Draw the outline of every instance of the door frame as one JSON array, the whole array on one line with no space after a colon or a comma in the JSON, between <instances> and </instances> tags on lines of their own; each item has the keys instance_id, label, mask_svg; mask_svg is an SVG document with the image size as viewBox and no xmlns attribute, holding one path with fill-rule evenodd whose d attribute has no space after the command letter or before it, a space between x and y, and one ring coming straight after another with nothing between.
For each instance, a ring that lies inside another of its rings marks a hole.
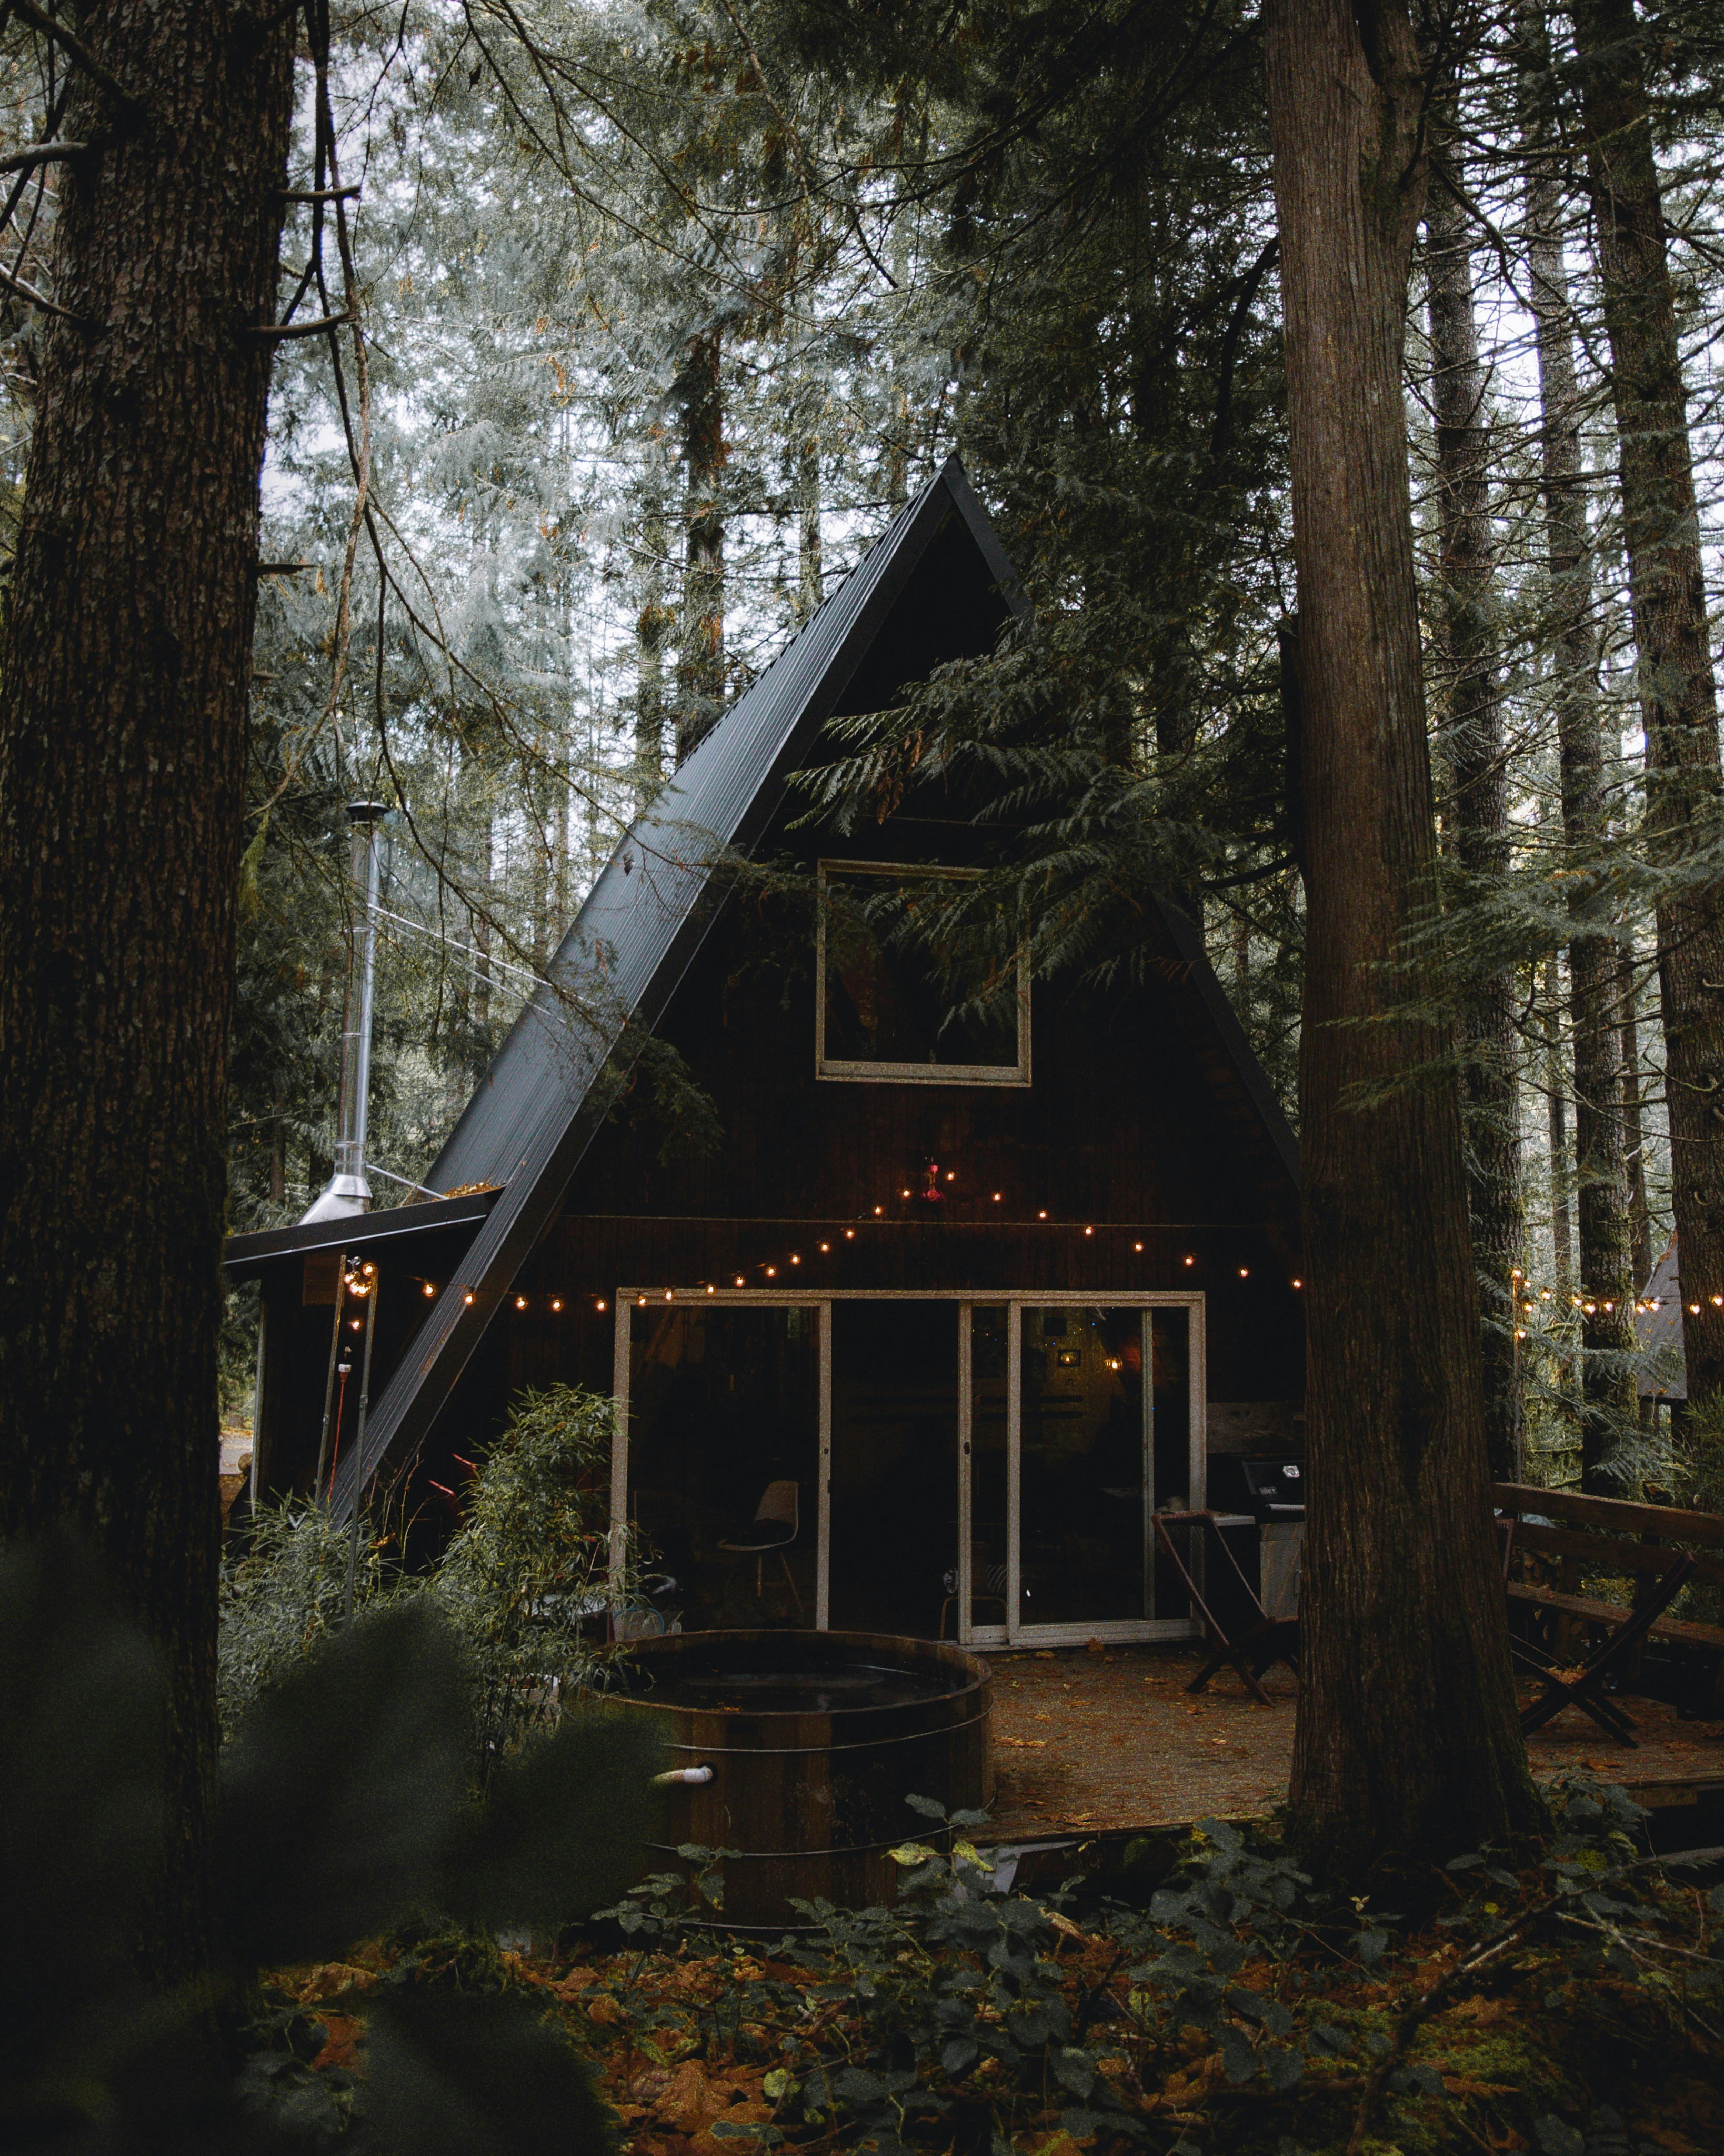
<instances>
[{"instance_id":1,"label":"door frame","mask_svg":"<svg viewBox=\"0 0 1724 2156\"><path fill-rule=\"evenodd\" d=\"M1197 1629L1190 1619L1143 1619L1024 1625L1018 1621L1021 1544L1022 1342L1024 1311L1061 1306L1186 1310L1189 1330L1188 1486L1190 1505L1201 1510L1206 1497L1207 1355L1205 1297L1203 1291L974 1289L720 1289L702 1285L683 1288L618 1286L613 1302L613 1425L610 1482L610 1556L613 1587L618 1591L627 1550L631 1326L635 1310L682 1304L707 1308L802 1307L816 1313L818 1389L815 1630L829 1627L832 1447L832 1309L835 1302L870 1301L939 1301L952 1304L958 1327L958 1465L957 1635L960 1644L984 1647L1056 1647L1097 1640L1105 1645L1191 1637ZM1006 1626L971 1625L973 1399L972 1313L977 1307L1005 1308L1008 1313L1007 1425L1008 1573ZM1146 1414L1152 1415L1153 1370L1146 1372ZM1154 1474L1152 1426L1145 1472Z\"/></svg>"}]
</instances>

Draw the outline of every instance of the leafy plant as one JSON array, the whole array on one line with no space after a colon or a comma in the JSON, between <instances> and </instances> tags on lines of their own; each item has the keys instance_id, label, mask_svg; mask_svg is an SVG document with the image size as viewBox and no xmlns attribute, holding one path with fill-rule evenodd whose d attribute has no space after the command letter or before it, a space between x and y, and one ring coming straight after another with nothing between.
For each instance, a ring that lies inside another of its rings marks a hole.
<instances>
[{"instance_id":1,"label":"leafy plant","mask_svg":"<svg viewBox=\"0 0 1724 2156\"><path fill-rule=\"evenodd\" d=\"M465 1492L464 1522L437 1563L423 1576L408 1576L393 1554L401 1543L387 1494L361 1532L353 1606L372 1608L426 1598L461 1640L470 1692L470 1760L480 1783L531 1732L555 1724L563 1704L604 1689L610 1656L596 1638L596 1620L632 1583L610 1578L608 1492L598 1478L608 1458L614 1411L609 1399L571 1386L519 1394L505 1428L481 1458ZM344 1615L351 1529L317 1505L296 1499L259 1512L246 1553L224 1578L218 1658L220 1702L225 1727L285 1676Z\"/></svg>"},{"instance_id":2,"label":"leafy plant","mask_svg":"<svg viewBox=\"0 0 1724 2156\"><path fill-rule=\"evenodd\" d=\"M0 1555L0 1902L8 1937L0 1963L0 2122L13 2149L312 2146L356 2130L353 2083L307 2074L291 2013L257 2015L259 1970L283 1964L329 1961L420 1907L466 1923L574 1921L613 1897L634 1878L648 1831L657 1740L640 1720L596 1708L570 1714L496 1768L482 1804L468 1794L469 1690L459 1635L426 1594L401 1599L328 1635L260 1694L223 1756L216 1836L224 1919L205 1986L164 1990L137 1974L136 1952L170 1821L161 1775L166 1691L154 1650L115 1607L95 1563L69 1537L54 1536ZM580 2061L526 1995L481 1996L398 1984L368 1997L363 2146L403 2156L604 2148L602 2114Z\"/></svg>"}]
</instances>

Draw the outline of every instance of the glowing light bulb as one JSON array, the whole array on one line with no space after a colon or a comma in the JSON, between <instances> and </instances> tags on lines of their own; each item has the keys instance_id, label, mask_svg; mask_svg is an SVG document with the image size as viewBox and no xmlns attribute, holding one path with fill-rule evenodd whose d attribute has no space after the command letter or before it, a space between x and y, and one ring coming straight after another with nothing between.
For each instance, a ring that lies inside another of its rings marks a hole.
<instances>
[{"instance_id":1,"label":"glowing light bulb","mask_svg":"<svg viewBox=\"0 0 1724 2156\"><path fill-rule=\"evenodd\" d=\"M674 1291L668 1287L664 1291L664 1300L668 1302L674 1299Z\"/></svg>"},{"instance_id":2,"label":"glowing light bulb","mask_svg":"<svg viewBox=\"0 0 1724 2156\"><path fill-rule=\"evenodd\" d=\"M876 1206L874 1209L874 1214L877 1217L880 1216L883 1213L883 1208L880 1206Z\"/></svg>"},{"instance_id":3,"label":"glowing light bulb","mask_svg":"<svg viewBox=\"0 0 1724 2156\"><path fill-rule=\"evenodd\" d=\"M709 1283L706 1287L705 1291L707 1295L711 1296L716 1292L715 1287Z\"/></svg>"},{"instance_id":4,"label":"glowing light bulb","mask_svg":"<svg viewBox=\"0 0 1724 2156\"><path fill-rule=\"evenodd\" d=\"M846 1229L844 1235L846 1240L854 1240L855 1231L852 1229Z\"/></svg>"},{"instance_id":5,"label":"glowing light bulb","mask_svg":"<svg viewBox=\"0 0 1724 2156\"><path fill-rule=\"evenodd\" d=\"M1145 1247L1142 1241L1134 1243L1134 1251L1141 1254Z\"/></svg>"},{"instance_id":6,"label":"glowing light bulb","mask_svg":"<svg viewBox=\"0 0 1724 2156\"><path fill-rule=\"evenodd\" d=\"M1044 1220L1048 1218L1048 1214L1045 1209L1038 1211L1038 1219Z\"/></svg>"},{"instance_id":7,"label":"glowing light bulb","mask_svg":"<svg viewBox=\"0 0 1724 2156\"><path fill-rule=\"evenodd\" d=\"M517 1296L515 1301L515 1306L519 1310L524 1310L528 1306L527 1299L523 1296Z\"/></svg>"},{"instance_id":8,"label":"glowing light bulb","mask_svg":"<svg viewBox=\"0 0 1724 2156\"><path fill-rule=\"evenodd\" d=\"M1188 1267L1194 1266L1195 1260L1194 1255L1188 1255L1183 1259L1183 1265Z\"/></svg>"},{"instance_id":9,"label":"glowing light bulb","mask_svg":"<svg viewBox=\"0 0 1724 2156\"><path fill-rule=\"evenodd\" d=\"M604 1299L598 1299L595 1306L597 1312L602 1313L605 1311L607 1305Z\"/></svg>"},{"instance_id":10,"label":"glowing light bulb","mask_svg":"<svg viewBox=\"0 0 1724 2156\"><path fill-rule=\"evenodd\" d=\"M475 1296L472 1291L468 1291L464 1294L464 1303L469 1306L473 1304Z\"/></svg>"},{"instance_id":11,"label":"glowing light bulb","mask_svg":"<svg viewBox=\"0 0 1724 2156\"><path fill-rule=\"evenodd\" d=\"M1245 1267L1239 1267L1239 1277L1244 1279L1249 1277L1249 1269Z\"/></svg>"},{"instance_id":12,"label":"glowing light bulb","mask_svg":"<svg viewBox=\"0 0 1724 2156\"><path fill-rule=\"evenodd\" d=\"M647 1298L644 1294L638 1296L637 1306L644 1307L647 1302Z\"/></svg>"},{"instance_id":13,"label":"glowing light bulb","mask_svg":"<svg viewBox=\"0 0 1724 2156\"><path fill-rule=\"evenodd\" d=\"M1303 1283L1301 1278L1294 1278L1291 1282L1291 1286L1296 1290L1302 1289Z\"/></svg>"},{"instance_id":14,"label":"glowing light bulb","mask_svg":"<svg viewBox=\"0 0 1724 2156\"><path fill-rule=\"evenodd\" d=\"M955 1179L955 1171L947 1171L946 1179L949 1182Z\"/></svg>"},{"instance_id":15,"label":"glowing light bulb","mask_svg":"<svg viewBox=\"0 0 1724 2156\"><path fill-rule=\"evenodd\" d=\"M772 1265L769 1265L765 1267L766 1276L769 1278L775 1277L777 1268Z\"/></svg>"},{"instance_id":16,"label":"glowing light bulb","mask_svg":"<svg viewBox=\"0 0 1724 2156\"><path fill-rule=\"evenodd\" d=\"M550 1308L554 1312L558 1312L562 1310L562 1305L561 1299L552 1298L550 1303Z\"/></svg>"},{"instance_id":17,"label":"glowing light bulb","mask_svg":"<svg viewBox=\"0 0 1724 2156\"><path fill-rule=\"evenodd\" d=\"M998 1203L1002 1202L1003 1194L999 1192L996 1192L992 1194L992 1202Z\"/></svg>"},{"instance_id":18,"label":"glowing light bulb","mask_svg":"<svg viewBox=\"0 0 1724 2156\"><path fill-rule=\"evenodd\" d=\"M830 1246L829 1243L822 1241L818 1246L822 1253L829 1252Z\"/></svg>"},{"instance_id":19,"label":"glowing light bulb","mask_svg":"<svg viewBox=\"0 0 1724 2156\"><path fill-rule=\"evenodd\" d=\"M740 1288L745 1285L743 1276L734 1276L734 1285Z\"/></svg>"},{"instance_id":20,"label":"glowing light bulb","mask_svg":"<svg viewBox=\"0 0 1724 2156\"><path fill-rule=\"evenodd\" d=\"M434 1286L432 1283L427 1282L423 1285L422 1292L425 1297L431 1298L434 1296L436 1291Z\"/></svg>"},{"instance_id":21,"label":"glowing light bulb","mask_svg":"<svg viewBox=\"0 0 1724 2156\"><path fill-rule=\"evenodd\" d=\"M911 1195L910 1189L906 1188L900 1192L900 1198L908 1199Z\"/></svg>"},{"instance_id":22,"label":"glowing light bulb","mask_svg":"<svg viewBox=\"0 0 1724 2156\"><path fill-rule=\"evenodd\" d=\"M1089 1237L1093 1236L1094 1231L1093 1227L1086 1225L1083 1231L1085 1236Z\"/></svg>"}]
</instances>

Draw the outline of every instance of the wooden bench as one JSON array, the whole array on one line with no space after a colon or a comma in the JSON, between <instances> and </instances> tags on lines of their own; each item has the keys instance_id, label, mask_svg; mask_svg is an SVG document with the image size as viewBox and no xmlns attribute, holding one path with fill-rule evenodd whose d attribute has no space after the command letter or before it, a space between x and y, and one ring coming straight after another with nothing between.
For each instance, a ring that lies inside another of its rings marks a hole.
<instances>
[{"instance_id":1,"label":"wooden bench","mask_svg":"<svg viewBox=\"0 0 1724 2156\"><path fill-rule=\"evenodd\" d=\"M1567 1704L1580 1706L1621 1741L1633 1743L1631 1719L1601 1696L1605 1675L1633 1677L1642 1640L1650 1636L1706 1650L1724 1658L1724 1626L1672 1617L1666 1606L1689 1581L1724 1588L1724 1516L1503 1483L1493 1491L1504 1527L1506 1590L1511 1602L1549 1614L1547 1636L1524 1651L1517 1642L1517 1660L1540 1680L1543 1695L1521 1717L1529 1733ZM1578 1591L1588 1573L1634 1582L1625 1603ZM1570 1642L1583 1631L1593 1641L1589 1653L1576 1664ZM1528 1561L1547 1578L1513 1576ZM1717 1712L1724 1681L1723 1658L1711 1704Z\"/></svg>"}]
</instances>

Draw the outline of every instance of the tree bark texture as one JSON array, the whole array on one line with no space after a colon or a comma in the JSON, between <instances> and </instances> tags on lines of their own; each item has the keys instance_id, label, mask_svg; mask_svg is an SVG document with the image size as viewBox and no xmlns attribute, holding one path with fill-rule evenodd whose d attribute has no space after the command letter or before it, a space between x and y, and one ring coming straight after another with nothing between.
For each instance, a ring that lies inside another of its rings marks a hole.
<instances>
[{"instance_id":1,"label":"tree bark texture","mask_svg":"<svg viewBox=\"0 0 1724 2156\"><path fill-rule=\"evenodd\" d=\"M1639 35L1632 0L1579 0L1571 11L1582 64L1582 108L1620 454L1624 530L1646 743L1647 825L1658 856L1668 865L1716 831L1723 782L1684 382ZM1655 909L1666 1057L1673 1209L1680 1250L1688 1399L1699 1401L1724 1386L1724 885L1668 895Z\"/></svg>"},{"instance_id":2,"label":"tree bark texture","mask_svg":"<svg viewBox=\"0 0 1724 2156\"><path fill-rule=\"evenodd\" d=\"M1594 1495L1625 1494L1607 1463L1638 1424L1633 1308L1635 1285L1629 1220L1616 942L1588 917L1596 904L1608 831L1604 758L1598 706L1592 564L1568 282L1561 234L1562 186L1553 152L1557 129L1541 93L1549 77L1548 44L1542 9L1528 10L1523 32L1531 41L1523 132L1529 153L1527 192L1528 256L1541 392L1541 469L1547 538L1547 572L1555 637L1556 703L1568 908L1577 927L1568 943L1578 1244L1578 1291L1582 1298L1581 1428L1583 1489Z\"/></svg>"},{"instance_id":3,"label":"tree bark texture","mask_svg":"<svg viewBox=\"0 0 1724 2156\"><path fill-rule=\"evenodd\" d=\"M1638 1291L1650 1282L1653 1268L1650 1219L1644 1169L1644 1143L1639 1037L1638 986L1633 947L1624 946L1618 955L1618 990L1621 1032L1624 1146L1634 1280Z\"/></svg>"},{"instance_id":4,"label":"tree bark texture","mask_svg":"<svg viewBox=\"0 0 1724 2156\"><path fill-rule=\"evenodd\" d=\"M1444 732L1449 811L1465 896L1485 895L1507 875L1511 855L1503 711L1499 685L1498 615L1490 496L1486 384L1474 315L1470 234L1466 214L1449 182L1457 151L1450 146L1435 161L1427 213L1427 270L1448 711ZM1511 967L1469 965L1458 985L1469 1204L1475 1261L1480 1284L1486 1440L1493 1475L1511 1481L1520 1431L1520 1358L1516 1351L1517 1270L1524 1267L1525 1223L1521 1171L1516 1013Z\"/></svg>"},{"instance_id":5,"label":"tree bark texture","mask_svg":"<svg viewBox=\"0 0 1724 2156\"><path fill-rule=\"evenodd\" d=\"M208 1960L214 1924L206 1834L217 1742L213 1681L219 1527L216 1361L225 1184L224 1111L269 340L250 333L273 318L292 85L292 24L282 13L218 0L94 0L77 12L80 38L136 101L129 111L80 78L63 131L93 146L66 166L54 247L55 295L76 321L52 320L46 332L0 695L0 1534L69 1521L96 1544L170 1673L168 1853L141 1944L146 1968L167 1981L192 1976Z\"/></svg>"},{"instance_id":6,"label":"tree bark texture","mask_svg":"<svg viewBox=\"0 0 1724 2156\"><path fill-rule=\"evenodd\" d=\"M797 489L798 505L798 589L797 610L798 621L808 619L824 601L821 470L818 442L811 436L803 444L798 456Z\"/></svg>"},{"instance_id":7,"label":"tree bark texture","mask_svg":"<svg viewBox=\"0 0 1724 2156\"><path fill-rule=\"evenodd\" d=\"M721 491L725 460L721 363L721 332L716 329L693 339L685 376L685 562L675 733L675 762L681 763L722 714L725 685L724 620L724 526Z\"/></svg>"},{"instance_id":8,"label":"tree bark texture","mask_svg":"<svg viewBox=\"0 0 1724 2156\"><path fill-rule=\"evenodd\" d=\"M1406 931L1434 900L1435 850L1401 385L1407 279L1423 192L1419 147L1424 90L1404 4L1273 0L1265 16L1271 143L1280 242L1300 635L1308 927L1301 1086L1307 1297L1309 1509L1291 1824L1295 1843L1324 1871L1361 1872L1376 1862L1438 1858L1533 1827L1541 1815L1519 1735L1494 1539L1459 1096L1444 1029L1397 1006L1440 999L1441 983L1402 971Z\"/></svg>"},{"instance_id":9,"label":"tree bark texture","mask_svg":"<svg viewBox=\"0 0 1724 2156\"><path fill-rule=\"evenodd\" d=\"M656 442L649 447L642 523L642 603L637 622L637 682L634 720L635 768L634 783L636 809L644 808L656 795L663 785L665 721L664 653L675 641L675 616L669 603L669 567L664 476Z\"/></svg>"}]
</instances>

